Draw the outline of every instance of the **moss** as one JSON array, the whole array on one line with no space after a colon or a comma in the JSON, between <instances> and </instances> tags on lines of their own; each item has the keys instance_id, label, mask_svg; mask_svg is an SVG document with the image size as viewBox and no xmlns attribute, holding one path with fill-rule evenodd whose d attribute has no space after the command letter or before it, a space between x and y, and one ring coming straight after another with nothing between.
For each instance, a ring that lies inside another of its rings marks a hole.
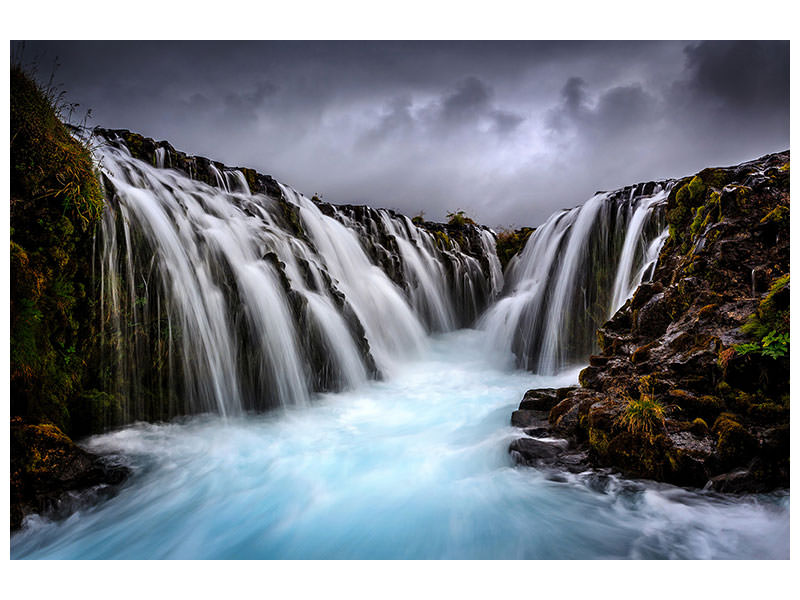
<instances>
[{"instance_id":1,"label":"moss","mask_svg":"<svg viewBox=\"0 0 800 600\"><path fill-rule=\"evenodd\" d=\"M521 252L531 235L536 229L526 227L521 229L513 230L509 229L500 231L497 235L496 242L496 249L498 257L504 270L512 258L517 254Z\"/></svg>"},{"instance_id":2,"label":"moss","mask_svg":"<svg viewBox=\"0 0 800 600\"><path fill-rule=\"evenodd\" d=\"M241 171L249 187L251 193L255 194L260 192L257 175L257 173L254 169L248 168L240 168L239 170Z\"/></svg>"},{"instance_id":3,"label":"moss","mask_svg":"<svg viewBox=\"0 0 800 600\"><path fill-rule=\"evenodd\" d=\"M691 423L689 430L698 437L703 437L709 434L709 430L708 425L704 419L700 418L695 418Z\"/></svg>"},{"instance_id":4,"label":"moss","mask_svg":"<svg viewBox=\"0 0 800 600\"><path fill-rule=\"evenodd\" d=\"M719 398L708 395L696 396L685 390L676 389L668 391L668 397L681 409L681 413L684 418L701 418L705 420L712 421L725 409L725 403Z\"/></svg>"},{"instance_id":5,"label":"moss","mask_svg":"<svg viewBox=\"0 0 800 600\"><path fill-rule=\"evenodd\" d=\"M436 230L433 232L436 239L437 245L440 249L445 250L449 250L452 245L450 238L446 232L440 230Z\"/></svg>"},{"instance_id":6,"label":"moss","mask_svg":"<svg viewBox=\"0 0 800 600\"><path fill-rule=\"evenodd\" d=\"M702 205L692 210L692 214L695 216L690 227L690 231L693 236L697 235L702 229L702 225L704 221L706 215L707 205Z\"/></svg>"},{"instance_id":7,"label":"moss","mask_svg":"<svg viewBox=\"0 0 800 600\"><path fill-rule=\"evenodd\" d=\"M788 273L777 278L773 281L767 294L760 302L757 311L749 316L746 323L741 329L742 333L750 334L757 340L762 340L772 332L779 334L789 333L789 291L790 277Z\"/></svg>"},{"instance_id":8,"label":"moss","mask_svg":"<svg viewBox=\"0 0 800 600\"><path fill-rule=\"evenodd\" d=\"M713 431L717 436L717 452L721 460L728 465L739 464L747 460L757 449L757 441L740 423L723 414L718 418L713 427Z\"/></svg>"},{"instance_id":9,"label":"moss","mask_svg":"<svg viewBox=\"0 0 800 600\"><path fill-rule=\"evenodd\" d=\"M697 177L701 179L703 183L717 189L721 189L730 182L732 177L730 169L718 168L707 168L698 173Z\"/></svg>"},{"instance_id":10,"label":"moss","mask_svg":"<svg viewBox=\"0 0 800 600\"><path fill-rule=\"evenodd\" d=\"M766 424L772 424L788 422L789 418L789 407L774 402L765 402L754 404L750 406L747 412L748 417L759 423Z\"/></svg>"},{"instance_id":11,"label":"moss","mask_svg":"<svg viewBox=\"0 0 800 600\"><path fill-rule=\"evenodd\" d=\"M779 205L766 214L760 221L761 224L772 223L781 224L788 223L789 215L789 207L785 205Z\"/></svg>"},{"instance_id":12,"label":"moss","mask_svg":"<svg viewBox=\"0 0 800 600\"><path fill-rule=\"evenodd\" d=\"M654 343L651 343L638 348L631 354L630 359L632 363L637 364L645 362L649 357L649 352Z\"/></svg>"},{"instance_id":13,"label":"moss","mask_svg":"<svg viewBox=\"0 0 800 600\"><path fill-rule=\"evenodd\" d=\"M90 341L94 333L94 294L85 293L91 286L92 237L104 205L101 189L88 148L73 137L59 118L58 96L42 90L20 67L12 66L11 71L11 293L10 359L11 367L11 414L51 421L67 431L70 423L68 402L76 397L89 374L88 365L93 347Z\"/></svg>"},{"instance_id":14,"label":"moss","mask_svg":"<svg viewBox=\"0 0 800 600\"><path fill-rule=\"evenodd\" d=\"M698 319L707 319L713 316L717 312L718 304L709 304L702 307L697 313Z\"/></svg>"},{"instance_id":15,"label":"moss","mask_svg":"<svg viewBox=\"0 0 800 600\"><path fill-rule=\"evenodd\" d=\"M598 428L589 428L588 439L588 443L592 452L599 458L607 456L609 448L609 438L606 433Z\"/></svg>"}]
</instances>

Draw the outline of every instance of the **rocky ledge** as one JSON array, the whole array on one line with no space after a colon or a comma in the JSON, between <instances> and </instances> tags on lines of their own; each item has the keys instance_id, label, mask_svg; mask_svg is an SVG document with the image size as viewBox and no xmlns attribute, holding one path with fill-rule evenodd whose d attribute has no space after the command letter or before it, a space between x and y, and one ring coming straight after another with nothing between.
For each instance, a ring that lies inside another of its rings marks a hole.
<instances>
[{"instance_id":1,"label":"rocky ledge","mask_svg":"<svg viewBox=\"0 0 800 600\"><path fill-rule=\"evenodd\" d=\"M55 517L64 517L84 503L90 503L114 493L116 486L126 479L130 471L125 466L113 464L108 458L89 453L76 445L53 424L32 424L19 417L13 417L11 421L11 500L10 507L12 531L20 527L25 516L34 513Z\"/></svg>"},{"instance_id":2,"label":"rocky ledge","mask_svg":"<svg viewBox=\"0 0 800 600\"><path fill-rule=\"evenodd\" d=\"M534 466L554 466L571 470L589 467L611 467L630 477L653 479L690 487L709 487L722 492L759 492L789 486L789 153L785 151L731 168L706 170L676 183L668 199L669 237L662 251L652 281L641 285L630 300L598 332L599 351L580 374L580 387L529 391L511 421L528 436L514 441L509 449L519 462Z\"/></svg>"}]
</instances>

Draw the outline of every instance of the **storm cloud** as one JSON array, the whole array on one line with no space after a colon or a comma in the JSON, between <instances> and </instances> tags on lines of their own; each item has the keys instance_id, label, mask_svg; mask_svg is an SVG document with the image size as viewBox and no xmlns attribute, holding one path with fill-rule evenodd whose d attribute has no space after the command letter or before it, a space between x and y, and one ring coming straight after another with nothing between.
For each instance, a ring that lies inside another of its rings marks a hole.
<instances>
[{"instance_id":1,"label":"storm cloud","mask_svg":"<svg viewBox=\"0 0 800 600\"><path fill-rule=\"evenodd\" d=\"M158 139L166 139L181 150L268 173L308 195L318 193L333 203L370 203L440 220L453 209L464 209L477 220L495 226L539 225L554 209L579 205L599 189L612 189L637 182L686 175L710 165L730 165L789 147L789 42L58 42L25 42L22 61L35 61L44 80L57 57L55 80L63 85L67 100L92 109L92 125L130 129Z\"/></svg>"}]
</instances>

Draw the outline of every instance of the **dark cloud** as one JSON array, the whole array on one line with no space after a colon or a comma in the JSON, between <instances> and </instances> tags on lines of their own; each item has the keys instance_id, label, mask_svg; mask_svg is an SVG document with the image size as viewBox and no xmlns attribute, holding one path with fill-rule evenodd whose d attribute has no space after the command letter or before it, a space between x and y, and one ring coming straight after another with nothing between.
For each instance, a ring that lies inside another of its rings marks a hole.
<instances>
[{"instance_id":1,"label":"dark cloud","mask_svg":"<svg viewBox=\"0 0 800 600\"><path fill-rule=\"evenodd\" d=\"M509 111L501 110L494 110L491 115L494 121L494 125L497 132L501 134L506 134L515 130L526 118L522 116Z\"/></svg>"},{"instance_id":2,"label":"dark cloud","mask_svg":"<svg viewBox=\"0 0 800 600\"><path fill-rule=\"evenodd\" d=\"M732 41L728 42L703 42L687 46L685 50L687 61L688 88L697 99L704 99L732 109L748 108L775 109L789 109L789 42L764 42Z\"/></svg>"},{"instance_id":3,"label":"dark cloud","mask_svg":"<svg viewBox=\"0 0 800 600\"><path fill-rule=\"evenodd\" d=\"M455 91L444 98L441 109L441 115L444 120L462 122L466 119L473 119L489 109L491 98L493 93L491 87L475 77L469 77L460 83Z\"/></svg>"},{"instance_id":4,"label":"dark cloud","mask_svg":"<svg viewBox=\"0 0 800 600\"><path fill-rule=\"evenodd\" d=\"M266 172L308 194L319 192L332 202L364 202L440 219L449 211L461 207L488 225L537 225L555 209L584 202L597 188L609 189L644 180L685 175L712 164L730 164L789 147L788 42L74 42L27 42L25 56L38 58L44 80L54 57L60 62L55 81L63 84L68 100L93 110L94 124L132 129L159 139L167 139L183 150Z\"/></svg>"}]
</instances>

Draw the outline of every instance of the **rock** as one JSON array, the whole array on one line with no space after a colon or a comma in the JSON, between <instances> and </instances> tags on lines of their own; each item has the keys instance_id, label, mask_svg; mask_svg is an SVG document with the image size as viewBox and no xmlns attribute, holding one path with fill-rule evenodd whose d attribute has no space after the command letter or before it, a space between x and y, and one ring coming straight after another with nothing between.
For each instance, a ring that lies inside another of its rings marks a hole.
<instances>
[{"instance_id":1,"label":"rock","mask_svg":"<svg viewBox=\"0 0 800 600\"><path fill-rule=\"evenodd\" d=\"M527 435L531 437L538 438L548 437L552 434L552 430L548 427L533 427L529 428L523 429L523 432Z\"/></svg>"},{"instance_id":2,"label":"rock","mask_svg":"<svg viewBox=\"0 0 800 600\"><path fill-rule=\"evenodd\" d=\"M520 457L519 461L528 464L534 463L542 459L553 459L563 453L565 449L564 445L527 438L519 438L511 443L508 451L518 453Z\"/></svg>"},{"instance_id":3,"label":"rock","mask_svg":"<svg viewBox=\"0 0 800 600\"><path fill-rule=\"evenodd\" d=\"M613 468L628 476L649 478L687 486L709 486L724 491L763 491L789 485L789 372L788 345L789 317L789 153L778 153L729 169L708 169L677 182L668 197L667 218L670 233L657 262L651 282L640 285L635 294L596 332L600 353L587 357L590 364L579 373L580 388L568 389L549 410L550 436L564 436L575 449L588 452L587 460L594 468ZM545 407L553 398L548 392L547 399L524 404L524 408ZM749 352L739 352L739 344L751 344ZM537 427L529 426L530 433L543 434Z\"/></svg>"},{"instance_id":4,"label":"rock","mask_svg":"<svg viewBox=\"0 0 800 600\"><path fill-rule=\"evenodd\" d=\"M547 418L547 413L543 411L533 410L517 410L512 413L511 420L511 425L517 427L525 428L526 427L547 427L548 423Z\"/></svg>"},{"instance_id":5,"label":"rock","mask_svg":"<svg viewBox=\"0 0 800 600\"><path fill-rule=\"evenodd\" d=\"M732 493L741 493L746 492L759 491L760 485L753 473L750 469L736 469L736 470L716 476L710 479L707 486L717 492Z\"/></svg>"},{"instance_id":6,"label":"rock","mask_svg":"<svg viewBox=\"0 0 800 600\"><path fill-rule=\"evenodd\" d=\"M520 409L528 410L549 411L559 402L557 390L553 389L537 389L533 390L528 390L525 394L519 406Z\"/></svg>"},{"instance_id":7,"label":"rock","mask_svg":"<svg viewBox=\"0 0 800 600\"><path fill-rule=\"evenodd\" d=\"M607 356L597 355L590 355L589 360L589 366L605 366L611 358Z\"/></svg>"},{"instance_id":8,"label":"rock","mask_svg":"<svg viewBox=\"0 0 800 600\"><path fill-rule=\"evenodd\" d=\"M588 412L589 408L596 398L594 395L588 396L577 391L576 393L564 399L555 407L551 411L549 417L550 426L556 434L566 437L581 437L579 431L580 417L585 416Z\"/></svg>"},{"instance_id":9,"label":"rock","mask_svg":"<svg viewBox=\"0 0 800 600\"><path fill-rule=\"evenodd\" d=\"M53 424L33 424L25 422L22 418L16 417L11 419L11 530L19 528L25 515L32 513L48 513L52 516L63 517L73 506L64 499L68 492L84 491L93 488L109 488L122 482L130 474L127 467L113 464L104 458L86 451L77 446Z\"/></svg>"}]
</instances>

